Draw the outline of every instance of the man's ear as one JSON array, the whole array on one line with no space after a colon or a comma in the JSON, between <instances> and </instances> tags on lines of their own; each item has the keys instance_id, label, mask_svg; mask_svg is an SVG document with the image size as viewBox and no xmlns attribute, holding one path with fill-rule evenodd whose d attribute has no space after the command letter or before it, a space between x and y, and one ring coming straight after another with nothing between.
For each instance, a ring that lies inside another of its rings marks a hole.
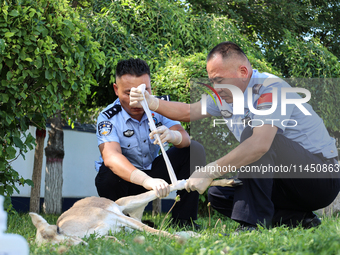
<instances>
[{"instance_id":1,"label":"man's ear","mask_svg":"<svg viewBox=\"0 0 340 255\"><path fill-rule=\"evenodd\" d=\"M249 71L247 67L248 66L243 65L242 64L239 68L241 75L243 81L247 80L248 78Z\"/></svg>"},{"instance_id":2,"label":"man's ear","mask_svg":"<svg viewBox=\"0 0 340 255\"><path fill-rule=\"evenodd\" d=\"M118 96L118 86L115 82L113 85L113 86L116 96Z\"/></svg>"}]
</instances>

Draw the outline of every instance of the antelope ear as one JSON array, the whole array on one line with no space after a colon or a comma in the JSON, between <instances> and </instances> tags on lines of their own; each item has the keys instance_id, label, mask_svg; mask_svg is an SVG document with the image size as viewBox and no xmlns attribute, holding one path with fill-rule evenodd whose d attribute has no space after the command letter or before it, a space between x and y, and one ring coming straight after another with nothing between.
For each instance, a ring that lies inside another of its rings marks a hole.
<instances>
[{"instance_id":1,"label":"antelope ear","mask_svg":"<svg viewBox=\"0 0 340 255\"><path fill-rule=\"evenodd\" d=\"M32 222L37 229L43 224L47 224L49 225L45 219L41 216L35 213L31 212L29 214L31 218Z\"/></svg>"}]
</instances>

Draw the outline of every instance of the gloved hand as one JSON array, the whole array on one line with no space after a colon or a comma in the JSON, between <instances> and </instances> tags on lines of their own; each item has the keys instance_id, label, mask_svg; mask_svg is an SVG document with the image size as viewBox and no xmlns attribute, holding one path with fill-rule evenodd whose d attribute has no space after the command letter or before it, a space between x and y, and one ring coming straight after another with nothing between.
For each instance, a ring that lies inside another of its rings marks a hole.
<instances>
[{"instance_id":1,"label":"gloved hand","mask_svg":"<svg viewBox=\"0 0 340 255\"><path fill-rule=\"evenodd\" d=\"M156 178L148 178L146 179L145 179L142 185L145 189L152 190L154 190L156 193L157 197L165 197L169 195L170 191L170 187L168 183L162 179Z\"/></svg>"},{"instance_id":2,"label":"gloved hand","mask_svg":"<svg viewBox=\"0 0 340 255\"><path fill-rule=\"evenodd\" d=\"M163 125L154 130L149 135L151 139L155 139L154 144L159 144L158 139L156 139L155 134L160 134L160 138L162 143L168 142L173 144L176 145L180 144L182 140L182 135L179 131L171 130L165 126Z\"/></svg>"},{"instance_id":3,"label":"gloved hand","mask_svg":"<svg viewBox=\"0 0 340 255\"><path fill-rule=\"evenodd\" d=\"M156 193L157 197L165 197L169 195L170 191L170 187L168 183L161 179L157 178L153 178L149 176L142 171L137 169L136 169L131 173L130 178L130 182L139 185L143 186L146 189L150 190L154 190Z\"/></svg>"},{"instance_id":4,"label":"gloved hand","mask_svg":"<svg viewBox=\"0 0 340 255\"><path fill-rule=\"evenodd\" d=\"M198 171L196 170L190 177L187 181L185 185L185 190L186 188L187 192L193 191L197 191L201 194L205 193L204 192L215 178L222 176L225 173L218 172L217 164L216 161L211 163L204 167L201 167Z\"/></svg>"},{"instance_id":5,"label":"gloved hand","mask_svg":"<svg viewBox=\"0 0 340 255\"><path fill-rule=\"evenodd\" d=\"M140 89L136 88L131 88L130 93L130 106L142 108L142 106L139 102L144 100L143 95ZM159 103L159 99L149 94L147 90L145 90L144 93L144 95L150 110L152 111L156 111L158 109Z\"/></svg>"}]
</instances>

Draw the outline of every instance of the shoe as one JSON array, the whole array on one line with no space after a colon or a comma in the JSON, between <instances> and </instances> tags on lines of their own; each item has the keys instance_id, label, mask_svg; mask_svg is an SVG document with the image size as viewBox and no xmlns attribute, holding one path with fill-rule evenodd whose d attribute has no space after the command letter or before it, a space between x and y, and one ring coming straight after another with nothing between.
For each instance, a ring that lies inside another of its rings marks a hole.
<instances>
[{"instance_id":1,"label":"shoe","mask_svg":"<svg viewBox=\"0 0 340 255\"><path fill-rule=\"evenodd\" d=\"M201 229L201 226L194 221L193 220L185 219L172 219L171 224L172 226L181 228L192 229L198 231Z\"/></svg>"},{"instance_id":2,"label":"shoe","mask_svg":"<svg viewBox=\"0 0 340 255\"><path fill-rule=\"evenodd\" d=\"M237 232L237 234L241 232L245 232L249 231L247 232L256 231L257 229L257 227L253 225L240 225L235 231L235 235Z\"/></svg>"},{"instance_id":3,"label":"shoe","mask_svg":"<svg viewBox=\"0 0 340 255\"><path fill-rule=\"evenodd\" d=\"M302 220L301 224L302 228L307 229L308 229L319 226L321 224L321 220L313 213L311 213L311 217L307 217Z\"/></svg>"},{"instance_id":4,"label":"shoe","mask_svg":"<svg viewBox=\"0 0 340 255\"><path fill-rule=\"evenodd\" d=\"M239 228L238 226L237 229L232 233L219 233L219 235L223 236L227 236L227 237L238 235L243 232L248 232L246 231L250 232L258 230L258 228L256 226L252 225L246 225L240 224Z\"/></svg>"}]
</instances>

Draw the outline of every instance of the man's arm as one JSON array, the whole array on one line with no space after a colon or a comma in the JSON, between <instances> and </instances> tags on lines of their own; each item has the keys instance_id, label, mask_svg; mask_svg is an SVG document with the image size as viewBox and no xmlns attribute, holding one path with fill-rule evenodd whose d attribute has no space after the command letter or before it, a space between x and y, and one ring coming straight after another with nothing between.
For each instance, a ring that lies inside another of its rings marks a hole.
<instances>
[{"instance_id":1,"label":"man's arm","mask_svg":"<svg viewBox=\"0 0 340 255\"><path fill-rule=\"evenodd\" d=\"M270 148L278 129L277 127L269 125L264 125L261 127L254 127L252 136L245 140L232 151L216 161L211 163L204 169L205 171L196 171L191 175L186 184L185 187L187 191L198 191L201 195L205 191L212 181L213 179L221 176L227 172L218 172L217 170L226 170L230 169L228 166L234 166L238 169L243 166L248 165L256 161L262 157ZM211 170L209 169L213 169L216 171L210 172L206 172L206 170ZM221 166L221 168L217 169L217 166ZM227 166L227 167L223 168L223 166Z\"/></svg>"},{"instance_id":2,"label":"man's arm","mask_svg":"<svg viewBox=\"0 0 340 255\"><path fill-rule=\"evenodd\" d=\"M201 103L197 102L192 104L188 104L179 102L161 100L152 96L146 91L145 91L144 95L147 102L150 108L150 110L155 111L160 114L170 119L186 122L194 121L212 116L210 114L204 115L201 114ZM144 100L143 96L140 90L136 88L131 88L130 95L130 105L136 107L142 107L139 101Z\"/></svg>"},{"instance_id":3,"label":"man's arm","mask_svg":"<svg viewBox=\"0 0 340 255\"><path fill-rule=\"evenodd\" d=\"M178 148L182 148L190 146L191 142L189 134L185 131L185 130L180 124L176 124L176 125L170 127L169 129L173 131L177 131L181 134L182 138L180 143L178 144L174 144L174 146Z\"/></svg>"},{"instance_id":4,"label":"man's arm","mask_svg":"<svg viewBox=\"0 0 340 255\"><path fill-rule=\"evenodd\" d=\"M174 102L170 101L160 100L157 98L155 98L159 101L159 105L156 111L158 113L170 119L186 122L194 121L208 117L212 116L208 112L206 115L202 115L201 112L201 103L200 101L192 104L188 104L179 102Z\"/></svg>"},{"instance_id":5,"label":"man's arm","mask_svg":"<svg viewBox=\"0 0 340 255\"><path fill-rule=\"evenodd\" d=\"M151 177L146 174L142 171L133 166L129 161L122 153L120 145L118 142L107 142L99 145L99 147L105 166L109 168L115 174L127 181L142 186L146 189L155 191L158 197L166 197L170 192L170 187L168 183L161 179Z\"/></svg>"},{"instance_id":6,"label":"man's arm","mask_svg":"<svg viewBox=\"0 0 340 255\"><path fill-rule=\"evenodd\" d=\"M164 125L160 126L153 131L149 134L150 139L154 139L154 144L158 144L159 146L159 142L156 138L155 134L158 134L160 138L161 143L163 143L167 142L172 143L175 147L180 148L182 148L190 146L191 142L190 138L188 134L180 124L176 124L168 128L168 127Z\"/></svg>"},{"instance_id":7,"label":"man's arm","mask_svg":"<svg viewBox=\"0 0 340 255\"><path fill-rule=\"evenodd\" d=\"M252 136L247 139L240 144L233 150L229 153L216 161L217 164L221 166L234 166L238 169L242 166L248 165L260 159L270 148L278 129L277 127L270 125L264 125L260 127L254 127Z\"/></svg>"},{"instance_id":8,"label":"man's arm","mask_svg":"<svg viewBox=\"0 0 340 255\"><path fill-rule=\"evenodd\" d=\"M106 142L99 145L99 149L103 159L105 166L109 168L113 173L117 175L123 179L130 182L130 176L132 172L136 169L122 153L120 145L118 142Z\"/></svg>"}]
</instances>

